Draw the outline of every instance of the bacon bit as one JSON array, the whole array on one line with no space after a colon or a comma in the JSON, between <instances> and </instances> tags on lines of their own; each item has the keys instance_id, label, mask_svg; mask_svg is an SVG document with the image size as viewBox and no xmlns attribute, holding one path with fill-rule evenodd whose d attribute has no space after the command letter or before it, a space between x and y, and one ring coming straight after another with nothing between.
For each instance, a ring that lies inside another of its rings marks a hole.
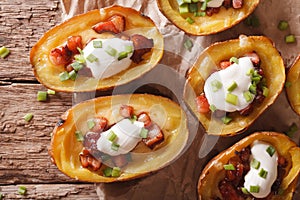
<instances>
[{"instance_id":1,"label":"bacon bit","mask_svg":"<svg viewBox=\"0 0 300 200\"><path fill-rule=\"evenodd\" d=\"M206 15L209 16L213 16L211 15L216 14L220 11L220 7L216 8L212 8L210 7L206 9Z\"/></svg>"},{"instance_id":2,"label":"bacon bit","mask_svg":"<svg viewBox=\"0 0 300 200\"><path fill-rule=\"evenodd\" d=\"M230 8L231 6L231 0L224 0L223 2L223 6L226 8Z\"/></svg>"},{"instance_id":3,"label":"bacon bit","mask_svg":"<svg viewBox=\"0 0 300 200\"><path fill-rule=\"evenodd\" d=\"M91 155L89 151L88 150L84 148L82 152L81 152L79 156L80 156L80 160L82 167L86 168L90 167L93 169L91 170L98 171L96 170L100 169L101 165L102 165L101 160L97 159Z\"/></svg>"},{"instance_id":4,"label":"bacon bit","mask_svg":"<svg viewBox=\"0 0 300 200\"><path fill-rule=\"evenodd\" d=\"M97 142L100 137L100 133L90 132L88 132L88 133L84 135L84 138L83 145L86 149L91 150L97 150Z\"/></svg>"},{"instance_id":5,"label":"bacon bit","mask_svg":"<svg viewBox=\"0 0 300 200\"><path fill-rule=\"evenodd\" d=\"M117 34L123 32L125 29L125 18L123 16L115 15L108 19L109 20L105 22L101 22L97 24L92 27L97 33L110 32Z\"/></svg>"},{"instance_id":6,"label":"bacon bit","mask_svg":"<svg viewBox=\"0 0 300 200\"><path fill-rule=\"evenodd\" d=\"M201 94L197 97L196 98L197 109L198 111L199 112L203 114L205 114L209 112L210 111L209 106L209 104L207 98L206 98L204 93L202 94Z\"/></svg>"},{"instance_id":7,"label":"bacon bit","mask_svg":"<svg viewBox=\"0 0 300 200\"><path fill-rule=\"evenodd\" d=\"M141 35L137 34L131 36L131 41L133 42L134 50L132 57L131 55L131 60L136 63L138 63L142 61L143 60L142 56L147 53L150 52L154 45L153 40L154 39L149 39Z\"/></svg>"},{"instance_id":8,"label":"bacon bit","mask_svg":"<svg viewBox=\"0 0 300 200\"><path fill-rule=\"evenodd\" d=\"M81 36L70 36L69 38L68 36L67 42L67 46L70 51L72 51L73 54L75 54L79 53L78 48L82 49L83 47L82 43L82 39Z\"/></svg>"},{"instance_id":9,"label":"bacon bit","mask_svg":"<svg viewBox=\"0 0 300 200\"><path fill-rule=\"evenodd\" d=\"M148 133L148 137L144 139L143 138L143 142L150 148L153 149L155 145L163 141L164 137L164 136L160 128L157 124L153 123L152 124L149 128L147 128L149 132Z\"/></svg>"},{"instance_id":10,"label":"bacon bit","mask_svg":"<svg viewBox=\"0 0 300 200\"><path fill-rule=\"evenodd\" d=\"M254 65L258 65L260 63L260 59L257 53L253 52L248 52L250 53L247 53L243 56L249 57L252 62Z\"/></svg>"},{"instance_id":11,"label":"bacon bit","mask_svg":"<svg viewBox=\"0 0 300 200\"><path fill-rule=\"evenodd\" d=\"M230 61L222 61L219 63L219 67L222 69L225 69L231 65Z\"/></svg>"},{"instance_id":12,"label":"bacon bit","mask_svg":"<svg viewBox=\"0 0 300 200\"><path fill-rule=\"evenodd\" d=\"M117 156L112 157L112 160L115 165L116 166L121 168L122 167L128 164L128 162L125 155L122 154Z\"/></svg>"},{"instance_id":13,"label":"bacon bit","mask_svg":"<svg viewBox=\"0 0 300 200\"><path fill-rule=\"evenodd\" d=\"M150 117L147 113L143 112L139 114L137 120L141 122L143 122L145 127L149 127L152 123L152 122Z\"/></svg>"},{"instance_id":14,"label":"bacon bit","mask_svg":"<svg viewBox=\"0 0 300 200\"><path fill-rule=\"evenodd\" d=\"M72 51L70 51L66 45L65 46L61 46L53 49L51 50L50 55L49 57L51 62L55 65L65 65L69 63L71 61L72 57Z\"/></svg>"},{"instance_id":15,"label":"bacon bit","mask_svg":"<svg viewBox=\"0 0 300 200\"><path fill-rule=\"evenodd\" d=\"M241 8L243 4L243 0L232 0L232 4L233 8L237 9Z\"/></svg>"},{"instance_id":16,"label":"bacon bit","mask_svg":"<svg viewBox=\"0 0 300 200\"><path fill-rule=\"evenodd\" d=\"M225 200L242 200L244 199L240 196L239 195L237 191L236 191L234 186L229 183L225 181L221 181L219 185L219 189L221 194L224 199Z\"/></svg>"},{"instance_id":17,"label":"bacon bit","mask_svg":"<svg viewBox=\"0 0 300 200\"><path fill-rule=\"evenodd\" d=\"M245 108L241 110L239 110L240 115L245 116L247 116L253 111L254 107L252 103L250 104Z\"/></svg>"},{"instance_id":18,"label":"bacon bit","mask_svg":"<svg viewBox=\"0 0 300 200\"><path fill-rule=\"evenodd\" d=\"M122 105L120 108L119 112L122 117L127 118L131 118L133 115L134 108L131 106L126 105Z\"/></svg>"},{"instance_id":19,"label":"bacon bit","mask_svg":"<svg viewBox=\"0 0 300 200\"><path fill-rule=\"evenodd\" d=\"M97 117L94 119L95 125L92 129L91 131L98 133L104 132L102 131L105 130L107 126L108 122L108 120L104 117L100 116L98 117Z\"/></svg>"}]
</instances>

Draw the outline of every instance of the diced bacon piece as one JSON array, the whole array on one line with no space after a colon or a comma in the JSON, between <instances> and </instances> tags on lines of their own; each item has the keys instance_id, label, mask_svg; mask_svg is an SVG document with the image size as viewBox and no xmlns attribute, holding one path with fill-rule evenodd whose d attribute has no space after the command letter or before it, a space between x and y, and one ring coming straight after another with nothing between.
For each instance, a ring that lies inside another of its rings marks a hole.
<instances>
[{"instance_id":1,"label":"diced bacon piece","mask_svg":"<svg viewBox=\"0 0 300 200\"><path fill-rule=\"evenodd\" d=\"M83 47L82 43L82 39L81 36L70 36L69 38L68 36L67 45L68 49L71 51L72 51L73 54L75 54L79 53L78 48L82 49Z\"/></svg>"},{"instance_id":2,"label":"diced bacon piece","mask_svg":"<svg viewBox=\"0 0 300 200\"><path fill-rule=\"evenodd\" d=\"M153 123L152 124L149 128L147 128L149 132L148 131L148 135L147 138L143 139L143 141L149 148L153 149L155 145L156 145L164 140L164 136L161 129L160 128L157 124Z\"/></svg>"},{"instance_id":3,"label":"diced bacon piece","mask_svg":"<svg viewBox=\"0 0 300 200\"><path fill-rule=\"evenodd\" d=\"M230 61L222 61L219 63L219 67L222 69L225 69L231 65Z\"/></svg>"},{"instance_id":4,"label":"diced bacon piece","mask_svg":"<svg viewBox=\"0 0 300 200\"><path fill-rule=\"evenodd\" d=\"M258 55L256 55L258 54L254 52L251 52L247 53L243 56L249 57L253 64L258 65L260 63L260 59Z\"/></svg>"},{"instance_id":5,"label":"diced bacon piece","mask_svg":"<svg viewBox=\"0 0 300 200\"><path fill-rule=\"evenodd\" d=\"M243 0L232 0L232 4L233 8L237 9L241 8L243 4Z\"/></svg>"},{"instance_id":6,"label":"diced bacon piece","mask_svg":"<svg viewBox=\"0 0 300 200\"><path fill-rule=\"evenodd\" d=\"M133 55L131 56L131 60L136 63L140 63L143 59L142 56L147 53L150 52L154 45L153 40L154 39L149 39L141 35L137 34L133 35L132 34L131 38L130 38L133 43L134 49Z\"/></svg>"},{"instance_id":7,"label":"diced bacon piece","mask_svg":"<svg viewBox=\"0 0 300 200\"><path fill-rule=\"evenodd\" d=\"M120 108L119 112L122 117L127 118L131 118L133 115L134 108L131 106L126 105L122 105Z\"/></svg>"},{"instance_id":8,"label":"diced bacon piece","mask_svg":"<svg viewBox=\"0 0 300 200\"><path fill-rule=\"evenodd\" d=\"M141 122L143 122L145 127L149 127L152 123L152 122L150 117L147 113L143 112L139 114L137 120Z\"/></svg>"},{"instance_id":9,"label":"diced bacon piece","mask_svg":"<svg viewBox=\"0 0 300 200\"><path fill-rule=\"evenodd\" d=\"M51 62L55 65L65 65L69 63L71 61L72 57L72 50L71 52L65 44L64 46L62 46L52 49L49 56Z\"/></svg>"},{"instance_id":10,"label":"diced bacon piece","mask_svg":"<svg viewBox=\"0 0 300 200\"><path fill-rule=\"evenodd\" d=\"M117 34L123 32L125 29L125 18L123 16L115 15L108 19L108 21L102 22L100 22L92 27L97 33L110 32Z\"/></svg>"},{"instance_id":11,"label":"diced bacon piece","mask_svg":"<svg viewBox=\"0 0 300 200\"><path fill-rule=\"evenodd\" d=\"M210 108L207 98L206 99L205 94L201 94L197 97L196 98L196 103L198 112L204 114L209 112L210 110L209 106Z\"/></svg>"},{"instance_id":12,"label":"diced bacon piece","mask_svg":"<svg viewBox=\"0 0 300 200\"><path fill-rule=\"evenodd\" d=\"M96 117L94 120L95 126L90 130L97 133L101 133L102 132L106 129L108 122L109 121L105 118L101 116L100 117Z\"/></svg>"}]
</instances>

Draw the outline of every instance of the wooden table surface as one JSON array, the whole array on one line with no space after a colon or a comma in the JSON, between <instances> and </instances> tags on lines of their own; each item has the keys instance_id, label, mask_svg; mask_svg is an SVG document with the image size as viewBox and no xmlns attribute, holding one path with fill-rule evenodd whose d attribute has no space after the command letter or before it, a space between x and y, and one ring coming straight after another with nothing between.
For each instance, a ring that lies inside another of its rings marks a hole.
<instances>
[{"instance_id":1,"label":"wooden table surface","mask_svg":"<svg viewBox=\"0 0 300 200\"><path fill-rule=\"evenodd\" d=\"M72 105L72 94L59 93L50 97L47 102L37 102L36 97L37 91L42 90L47 91L44 87L36 81L29 60L30 49L45 32L61 21L61 7L58 0L0 0L0 46L5 46L10 49L11 53L6 59L0 59L0 172L0 192L4 195L4 199L76 199L98 199L94 184L79 183L60 173L57 169L51 162L48 153L48 149L50 142L50 134L60 115ZM27 194L24 196L18 194L17 190L20 185L27 187ZM34 117L30 122L26 122L22 117L27 113L33 113Z\"/></svg>"}]
</instances>

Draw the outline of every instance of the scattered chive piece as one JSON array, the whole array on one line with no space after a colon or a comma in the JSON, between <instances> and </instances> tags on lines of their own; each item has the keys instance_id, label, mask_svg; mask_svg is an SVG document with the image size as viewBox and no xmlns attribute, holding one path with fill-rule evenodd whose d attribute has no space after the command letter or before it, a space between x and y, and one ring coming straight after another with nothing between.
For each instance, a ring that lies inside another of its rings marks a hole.
<instances>
[{"instance_id":1,"label":"scattered chive piece","mask_svg":"<svg viewBox=\"0 0 300 200\"><path fill-rule=\"evenodd\" d=\"M75 70L71 70L73 71L69 72L69 79L70 79L74 81L76 79L77 75L77 74Z\"/></svg>"},{"instance_id":2,"label":"scattered chive piece","mask_svg":"<svg viewBox=\"0 0 300 200\"><path fill-rule=\"evenodd\" d=\"M18 191L19 194L21 195L25 195L27 191L26 187L24 186L19 186Z\"/></svg>"},{"instance_id":3,"label":"scattered chive piece","mask_svg":"<svg viewBox=\"0 0 300 200\"><path fill-rule=\"evenodd\" d=\"M202 17L206 16L206 12L195 12L194 15L196 17Z\"/></svg>"},{"instance_id":4,"label":"scattered chive piece","mask_svg":"<svg viewBox=\"0 0 300 200\"><path fill-rule=\"evenodd\" d=\"M189 24L193 24L195 22L191 17L187 17L186 20Z\"/></svg>"},{"instance_id":5,"label":"scattered chive piece","mask_svg":"<svg viewBox=\"0 0 300 200\"><path fill-rule=\"evenodd\" d=\"M222 88L223 84L221 82L217 80L213 80L211 83L211 85L213 88L213 92L215 92Z\"/></svg>"},{"instance_id":6,"label":"scattered chive piece","mask_svg":"<svg viewBox=\"0 0 300 200\"><path fill-rule=\"evenodd\" d=\"M199 2L199 0L192 0L193 3L195 3Z\"/></svg>"},{"instance_id":7,"label":"scattered chive piece","mask_svg":"<svg viewBox=\"0 0 300 200\"><path fill-rule=\"evenodd\" d=\"M288 43L295 43L296 42L296 38L295 35L291 34L286 36L285 37L285 42Z\"/></svg>"},{"instance_id":8,"label":"scattered chive piece","mask_svg":"<svg viewBox=\"0 0 300 200\"><path fill-rule=\"evenodd\" d=\"M120 145L116 143L112 143L111 148L112 150L117 151L118 151L118 150L120 146Z\"/></svg>"},{"instance_id":9,"label":"scattered chive piece","mask_svg":"<svg viewBox=\"0 0 300 200\"><path fill-rule=\"evenodd\" d=\"M266 150L268 154L272 157L276 151L274 147L270 145Z\"/></svg>"},{"instance_id":10,"label":"scattered chive piece","mask_svg":"<svg viewBox=\"0 0 300 200\"><path fill-rule=\"evenodd\" d=\"M150 131L146 130L148 129L142 128L140 133L140 137L143 138L143 139L148 137L148 132Z\"/></svg>"},{"instance_id":11,"label":"scattered chive piece","mask_svg":"<svg viewBox=\"0 0 300 200\"><path fill-rule=\"evenodd\" d=\"M0 57L3 58L7 57L10 52L10 50L4 46L3 45L0 49Z\"/></svg>"},{"instance_id":12,"label":"scattered chive piece","mask_svg":"<svg viewBox=\"0 0 300 200\"><path fill-rule=\"evenodd\" d=\"M67 80L71 77L69 77L69 73L65 71L59 74L60 81L62 81L62 82Z\"/></svg>"},{"instance_id":13,"label":"scattered chive piece","mask_svg":"<svg viewBox=\"0 0 300 200\"><path fill-rule=\"evenodd\" d=\"M254 71L254 69L252 68L251 69L250 68L246 74L246 75L251 76L249 75L253 75Z\"/></svg>"},{"instance_id":14,"label":"scattered chive piece","mask_svg":"<svg viewBox=\"0 0 300 200\"><path fill-rule=\"evenodd\" d=\"M289 26L288 22L284 20L281 20L278 24L278 26L277 26L279 30L287 30Z\"/></svg>"},{"instance_id":15,"label":"scattered chive piece","mask_svg":"<svg viewBox=\"0 0 300 200\"><path fill-rule=\"evenodd\" d=\"M51 95L55 95L57 93L53 90L49 89L47 90L47 94Z\"/></svg>"},{"instance_id":16,"label":"scattered chive piece","mask_svg":"<svg viewBox=\"0 0 300 200\"><path fill-rule=\"evenodd\" d=\"M125 46L125 51L129 53L132 53L133 51L133 47L129 45L127 46Z\"/></svg>"},{"instance_id":17,"label":"scattered chive piece","mask_svg":"<svg viewBox=\"0 0 300 200\"><path fill-rule=\"evenodd\" d=\"M85 59L83 55L84 54L79 54L81 55L75 55L74 57L76 61L82 64L85 63Z\"/></svg>"},{"instance_id":18,"label":"scattered chive piece","mask_svg":"<svg viewBox=\"0 0 300 200\"><path fill-rule=\"evenodd\" d=\"M261 169L259 173L259 176L265 179L266 179L268 172L269 171L267 171L262 168Z\"/></svg>"},{"instance_id":19,"label":"scattered chive piece","mask_svg":"<svg viewBox=\"0 0 300 200\"><path fill-rule=\"evenodd\" d=\"M260 187L258 186L250 186L250 193L259 193Z\"/></svg>"},{"instance_id":20,"label":"scattered chive piece","mask_svg":"<svg viewBox=\"0 0 300 200\"><path fill-rule=\"evenodd\" d=\"M98 41L93 40L93 47L96 48L102 48L102 41L100 40L96 40Z\"/></svg>"},{"instance_id":21,"label":"scattered chive piece","mask_svg":"<svg viewBox=\"0 0 300 200\"><path fill-rule=\"evenodd\" d=\"M205 11L207 7L207 5L210 0L205 0L202 4L201 8L199 8L203 11Z\"/></svg>"},{"instance_id":22,"label":"scattered chive piece","mask_svg":"<svg viewBox=\"0 0 300 200\"><path fill-rule=\"evenodd\" d=\"M38 91L37 96L37 100L40 101L46 101L47 99L47 92L45 91Z\"/></svg>"},{"instance_id":23,"label":"scattered chive piece","mask_svg":"<svg viewBox=\"0 0 300 200\"><path fill-rule=\"evenodd\" d=\"M248 190L244 187L242 187L241 190L244 194L249 194Z\"/></svg>"},{"instance_id":24,"label":"scattered chive piece","mask_svg":"<svg viewBox=\"0 0 300 200\"><path fill-rule=\"evenodd\" d=\"M84 139L84 138L81 131L75 131L75 135L76 139L78 142L82 142Z\"/></svg>"},{"instance_id":25,"label":"scattered chive piece","mask_svg":"<svg viewBox=\"0 0 300 200\"><path fill-rule=\"evenodd\" d=\"M251 84L249 88L249 90L252 94L256 94L256 90L257 88L255 84Z\"/></svg>"},{"instance_id":26,"label":"scattered chive piece","mask_svg":"<svg viewBox=\"0 0 300 200\"><path fill-rule=\"evenodd\" d=\"M118 167L113 167L111 174L112 177L119 177L121 173L121 169Z\"/></svg>"},{"instance_id":27,"label":"scattered chive piece","mask_svg":"<svg viewBox=\"0 0 300 200\"><path fill-rule=\"evenodd\" d=\"M285 87L288 88L292 86L292 83L288 81L285 82Z\"/></svg>"},{"instance_id":28,"label":"scattered chive piece","mask_svg":"<svg viewBox=\"0 0 300 200\"><path fill-rule=\"evenodd\" d=\"M92 54L89 54L86 58L88 61L92 63L97 61L99 59L97 57Z\"/></svg>"},{"instance_id":29,"label":"scattered chive piece","mask_svg":"<svg viewBox=\"0 0 300 200\"><path fill-rule=\"evenodd\" d=\"M221 118L222 122L225 124L229 124L232 120L233 119L227 116L225 116Z\"/></svg>"},{"instance_id":30,"label":"scattered chive piece","mask_svg":"<svg viewBox=\"0 0 300 200\"><path fill-rule=\"evenodd\" d=\"M238 58L234 57L231 57L229 61L232 63L234 63L238 64L239 63Z\"/></svg>"},{"instance_id":31,"label":"scattered chive piece","mask_svg":"<svg viewBox=\"0 0 300 200\"><path fill-rule=\"evenodd\" d=\"M136 120L137 122L137 116L135 115L133 115L130 119L130 120L133 124Z\"/></svg>"},{"instance_id":32,"label":"scattered chive piece","mask_svg":"<svg viewBox=\"0 0 300 200\"><path fill-rule=\"evenodd\" d=\"M31 121L31 120L33 117L33 113L28 113L22 118L27 122Z\"/></svg>"},{"instance_id":33,"label":"scattered chive piece","mask_svg":"<svg viewBox=\"0 0 300 200\"><path fill-rule=\"evenodd\" d=\"M280 188L279 188L277 192L278 195L283 195L284 193L284 189Z\"/></svg>"},{"instance_id":34,"label":"scattered chive piece","mask_svg":"<svg viewBox=\"0 0 300 200\"><path fill-rule=\"evenodd\" d=\"M267 97L269 93L269 89L267 87L263 87L263 96Z\"/></svg>"},{"instance_id":35,"label":"scattered chive piece","mask_svg":"<svg viewBox=\"0 0 300 200\"><path fill-rule=\"evenodd\" d=\"M112 131L111 130L107 137L108 140L112 142L116 140L115 139L117 138L117 135Z\"/></svg>"},{"instance_id":36,"label":"scattered chive piece","mask_svg":"<svg viewBox=\"0 0 300 200\"><path fill-rule=\"evenodd\" d=\"M222 166L225 168L223 169L228 170L235 170L235 168L233 164L227 164Z\"/></svg>"},{"instance_id":37,"label":"scattered chive piece","mask_svg":"<svg viewBox=\"0 0 300 200\"><path fill-rule=\"evenodd\" d=\"M2 200L4 196L0 191L0 200Z\"/></svg>"},{"instance_id":38,"label":"scattered chive piece","mask_svg":"<svg viewBox=\"0 0 300 200\"><path fill-rule=\"evenodd\" d=\"M106 177L110 177L112 174L112 168L108 167L103 170L103 175Z\"/></svg>"},{"instance_id":39,"label":"scattered chive piece","mask_svg":"<svg viewBox=\"0 0 300 200\"><path fill-rule=\"evenodd\" d=\"M73 62L71 65L73 69L77 71L81 70L84 66L82 63L78 62Z\"/></svg>"},{"instance_id":40,"label":"scattered chive piece","mask_svg":"<svg viewBox=\"0 0 300 200\"><path fill-rule=\"evenodd\" d=\"M189 13L189 9L188 4L183 4L179 6L179 13L181 14L185 14Z\"/></svg>"},{"instance_id":41,"label":"scattered chive piece","mask_svg":"<svg viewBox=\"0 0 300 200\"><path fill-rule=\"evenodd\" d=\"M189 12L194 13L198 11L198 4L196 3L192 3L188 4L189 6Z\"/></svg>"},{"instance_id":42,"label":"scattered chive piece","mask_svg":"<svg viewBox=\"0 0 300 200\"><path fill-rule=\"evenodd\" d=\"M253 97L250 91L247 91L243 93L244 99L245 97L246 102L250 102L253 98Z\"/></svg>"},{"instance_id":43,"label":"scattered chive piece","mask_svg":"<svg viewBox=\"0 0 300 200\"><path fill-rule=\"evenodd\" d=\"M250 166L255 169L259 169L260 165L260 162L255 159L252 159L250 163Z\"/></svg>"},{"instance_id":44,"label":"scattered chive piece","mask_svg":"<svg viewBox=\"0 0 300 200\"><path fill-rule=\"evenodd\" d=\"M88 129L92 129L96 124L95 124L94 120L88 120L87 123Z\"/></svg>"},{"instance_id":45,"label":"scattered chive piece","mask_svg":"<svg viewBox=\"0 0 300 200\"><path fill-rule=\"evenodd\" d=\"M295 132L298 131L298 125L297 127L296 123L292 123L292 124L289 128L289 129L286 133L286 135L290 137L291 138L292 138Z\"/></svg>"},{"instance_id":46,"label":"scattered chive piece","mask_svg":"<svg viewBox=\"0 0 300 200\"><path fill-rule=\"evenodd\" d=\"M225 101L230 104L235 105L239 104L238 103L238 96L234 95L235 94L228 93L226 96L226 97Z\"/></svg>"},{"instance_id":47,"label":"scattered chive piece","mask_svg":"<svg viewBox=\"0 0 300 200\"><path fill-rule=\"evenodd\" d=\"M211 104L209 107L209 109L213 112L215 112L217 109L215 105Z\"/></svg>"},{"instance_id":48,"label":"scattered chive piece","mask_svg":"<svg viewBox=\"0 0 300 200\"><path fill-rule=\"evenodd\" d=\"M120 52L118 55L118 60L121 60L127 57L128 56L128 52L127 51L123 51L124 52Z\"/></svg>"},{"instance_id":49,"label":"scattered chive piece","mask_svg":"<svg viewBox=\"0 0 300 200\"><path fill-rule=\"evenodd\" d=\"M235 89L236 89L238 85L237 84L235 81L227 88L227 91L231 92Z\"/></svg>"},{"instance_id":50,"label":"scattered chive piece","mask_svg":"<svg viewBox=\"0 0 300 200\"><path fill-rule=\"evenodd\" d=\"M191 50L193 46L193 44L191 40L189 39L187 39L184 43L185 50L186 48L188 51L192 51Z\"/></svg>"},{"instance_id":51,"label":"scattered chive piece","mask_svg":"<svg viewBox=\"0 0 300 200\"><path fill-rule=\"evenodd\" d=\"M117 50L111 47L112 46L107 46L107 49L106 47L105 52L111 56L113 56L113 57L117 54Z\"/></svg>"}]
</instances>

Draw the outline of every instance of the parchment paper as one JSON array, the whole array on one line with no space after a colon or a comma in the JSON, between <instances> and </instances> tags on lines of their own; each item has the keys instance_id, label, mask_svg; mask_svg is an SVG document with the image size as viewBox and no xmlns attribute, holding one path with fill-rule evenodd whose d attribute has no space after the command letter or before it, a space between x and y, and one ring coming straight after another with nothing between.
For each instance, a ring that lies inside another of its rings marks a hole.
<instances>
[{"instance_id":1,"label":"parchment paper","mask_svg":"<svg viewBox=\"0 0 300 200\"><path fill-rule=\"evenodd\" d=\"M164 56L158 66L141 78L132 82L127 85L116 88L112 94L123 93L129 93L133 92L140 86L142 91L167 96L178 102L186 112L189 120L189 128L190 136L188 144L183 154L174 162L170 165L146 177L135 180L120 183L104 184L96 184L95 188L100 199L145 199L197 199L197 182L202 169L209 160L219 152L227 148L245 136L255 131L264 130L268 130L282 132L286 132L291 124L296 123L300 128L300 119L291 109L286 98L284 90L274 104L258 118L254 124L244 133L237 136L226 138L221 138L214 136L208 136L196 119L186 107L182 100L183 85L185 81L184 75L188 69L193 63L200 52L214 42L219 41L236 38L241 34L250 35L263 35L267 36L274 42L276 47L281 53L281 54L288 69L300 51L299 43L300 41L300 0L294 0L281 1L275 0L262 0L253 14L259 18L260 26L256 28L247 26L243 22L226 31L210 36L189 36L177 28L160 13L155 0L138 0L134 1L124 0L61 0L63 12L62 19L65 20L77 14L86 12L93 9L97 9L115 4L133 8L140 11L151 18L164 36L165 48ZM92 94L74 94L74 103L103 94L94 93ZM284 41L284 36L290 33L295 34L298 42L294 44L286 44ZM280 20L287 20L290 26L288 30L284 31L277 30L277 25ZM194 46L191 52L183 48L183 43L188 36L193 41ZM300 131L297 131L292 139L299 144ZM299 184L293 199L300 199Z\"/></svg>"}]
</instances>

